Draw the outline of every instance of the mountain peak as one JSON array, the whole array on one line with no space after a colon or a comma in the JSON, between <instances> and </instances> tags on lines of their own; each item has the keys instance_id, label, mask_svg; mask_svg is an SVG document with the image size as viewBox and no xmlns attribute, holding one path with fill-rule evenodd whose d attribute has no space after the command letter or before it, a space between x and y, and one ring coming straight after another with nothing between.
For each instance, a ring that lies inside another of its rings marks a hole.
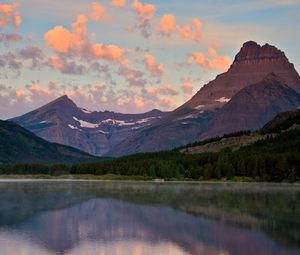
<instances>
[{"instance_id":1,"label":"mountain peak","mask_svg":"<svg viewBox=\"0 0 300 255\"><path fill-rule=\"evenodd\" d=\"M66 107L77 108L77 105L66 95L64 95L60 97L51 102L44 106L45 107L50 107L48 106L54 107L52 106L62 107Z\"/></svg>"},{"instance_id":2,"label":"mountain peak","mask_svg":"<svg viewBox=\"0 0 300 255\"><path fill-rule=\"evenodd\" d=\"M266 44L262 46L257 43L253 41L247 41L249 42L245 42L239 52L236 56L234 62L234 64L241 63L245 63L250 64L259 61L277 61L288 62L288 60L285 55L283 51L280 50L274 46L267 44Z\"/></svg>"}]
</instances>

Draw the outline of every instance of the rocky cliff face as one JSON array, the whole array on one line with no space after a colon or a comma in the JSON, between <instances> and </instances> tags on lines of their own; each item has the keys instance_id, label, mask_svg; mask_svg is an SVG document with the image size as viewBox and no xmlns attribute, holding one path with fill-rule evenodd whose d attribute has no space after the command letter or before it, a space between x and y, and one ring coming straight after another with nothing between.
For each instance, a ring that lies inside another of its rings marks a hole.
<instances>
[{"instance_id":1,"label":"rocky cliff face","mask_svg":"<svg viewBox=\"0 0 300 255\"><path fill-rule=\"evenodd\" d=\"M248 86L240 91L225 105L221 109L217 111L213 119L208 124L204 133L199 138L203 139L216 136L222 136L222 135L238 131L247 130L256 130L264 126L269 121L275 117L280 112L282 112L294 110L300 107L300 94L299 94L284 83L285 82L273 73L272 73L261 81L253 85Z\"/></svg>"},{"instance_id":2,"label":"rocky cliff face","mask_svg":"<svg viewBox=\"0 0 300 255\"><path fill-rule=\"evenodd\" d=\"M254 42L250 41L244 44L236 56L234 61L228 71L217 76L216 79L203 86L190 100L154 124L143 129L139 132L127 138L112 150L111 154L121 155L138 152L155 151L169 149L192 142L204 137L209 137L218 134L222 134L245 129L252 129L260 127L282 110L292 109L296 108L295 93L300 92L300 76L282 51L268 44L261 46ZM267 77L271 73L276 74L276 79L280 79L281 87L273 84L279 92L273 97L284 97L282 102L271 100L272 88L267 86L262 89L251 89L251 91L245 91L234 100L234 108L231 104L214 117L220 108L227 105L238 92L253 84L257 84ZM264 103L259 100L264 100L264 96L268 97L268 101L265 107L257 105L252 108L251 103ZM215 126L213 131L208 131L213 126L208 127L206 123L219 123L219 127ZM247 92L252 92L256 99L247 98ZM248 106L251 111L251 116L244 116L247 112ZM226 118L221 118L221 113L226 111ZM239 120L235 127L233 121ZM287 103L290 99L294 103ZM265 113L263 109L268 109ZM292 95L293 99L288 98ZM284 89L278 89L282 87L283 85ZM222 119L223 123L219 121Z\"/></svg>"},{"instance_id":3,"label":"rocky cliff face","mask_svg":"<svg viewBox=\"0 0 300 255\"><path fill-rule=\"evenodd\" d=\"M285 83L299 93L300 91L300 77L295 69L293 64L291 64L283 52L275 47L268 44L261 46L254 42L251 41L244 43L240 51L236 56L234 61L228 71L216 77L216 79L203 86L195 95L191 100L184 104L181 108L191 108L214 109L221 107L225 104L240 90L250 85L258 82L265 78L269 73L274 73L283 79Z\"/></svg>"},{"instance_id":4,"label":"rocky cliff face","mask_svg":"<svg viewBox=\"0 0 300 255\"><path fill-rule=\"evenodd\" d=\"M124 114L106 111L102 112L93 112L77 107L75 103L66 96L63 96L36 110L19 117L12 119L12 120L41 137L49 141L71 146L92 154L100 156L108 152L113 147L124 139L138 131L140 129L152 123L166 114L158 110L153 110L149 112L141 114Z\"/></svg>"}]
</instances>

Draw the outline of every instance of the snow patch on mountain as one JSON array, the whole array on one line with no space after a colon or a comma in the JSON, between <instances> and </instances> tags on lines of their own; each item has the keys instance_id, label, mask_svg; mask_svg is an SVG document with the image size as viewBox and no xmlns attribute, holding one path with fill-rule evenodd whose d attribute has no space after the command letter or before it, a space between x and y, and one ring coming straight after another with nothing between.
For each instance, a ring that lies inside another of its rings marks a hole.
<instances>
[{"instance_id":1,"label":"snow patch on mountain","mask_svg":"<svg viewBox=\"0 0 300 255\"><path fill-rule=\"evenodd\" d=\"M215 100L216 102L225 103L229 102L231 99L231 98L222 97L220 98Z\"/></svg>"},{"instance_id":2,"label":"snow patch on mountain","mask_svg":"<svg viewBox=\"0 0 300 255\"><path fill-rule=\"evenodd\" d=\"M104 130L97 130L98 133L101 133L107 135L105 134L110 134L110 132L102 131Z\"/></svg>"},{"instance_id":3,"label":"snow patch on mountain","mask_svg":"<svg viewBox=\"0 0 300 255\"><path fill-rule=\"evenodd\" d=\"M91 114L92 112L83 108L80 108L81 111L87 114Z\"/></svg>"},{"instance_id":4,"label":"snow patch on mountain","mask_svg":"<svg viewBox=\"0 0 300 255\"><path fill-rule=\"evenodd\" d=\"M194 109L199 110L204 108L206 106L201 104L195 107L194 108Z\"/></svg>"},{"instance_id":5,"label":"snow patch on mountain","mask_svg":"<svg viewBox=\"0 0 300 255\"><path fill-rule=\"evenodd\" d=\"M96 124L88 122L83 120L79 120L78 118L74 117L73 118L74 120L80 123L80 126L84 128L95 128L99 127L99 124Z\"/></svg>"},{"instance_id":6,"label":"snow patch on mountain","mask_svg":"<svg viewBox=\"0 0 300 255\"><path fill-rule=\"evenodd\" d=\"M68 127L74 130L78 130L83 131L77 127L70 124L68 124Z\"/></svg>"}]
</instances>

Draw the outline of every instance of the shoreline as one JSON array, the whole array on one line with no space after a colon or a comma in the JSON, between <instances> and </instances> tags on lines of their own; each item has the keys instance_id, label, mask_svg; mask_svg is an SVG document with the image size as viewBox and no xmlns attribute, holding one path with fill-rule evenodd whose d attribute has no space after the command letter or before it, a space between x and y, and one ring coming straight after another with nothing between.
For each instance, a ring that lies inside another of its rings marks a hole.
<instances>
[{"instance_id":1,"label":"shoreline","mask_svg":"<svg viewBox=\"0 0 300 255\"><path fill-rule=\"evenodd\" d=\"M109 182L132 183L142 183L165 184L259 184L264 185L269 184L276 185L276 184L280 185L284 184L290 186L300 186L300 182L290 183L288 181L278 182L268 182L242 179L238 180L228 180L224 179L220 180L173 180L151 179L147 177L136 176L130 177L132 176L108 176L78 175L79 176L73 175L52 176L48 175L0 175L0 182L16 182L29 181L35 182L39 181L44 182Z\"/></svg>"}]
</instances>

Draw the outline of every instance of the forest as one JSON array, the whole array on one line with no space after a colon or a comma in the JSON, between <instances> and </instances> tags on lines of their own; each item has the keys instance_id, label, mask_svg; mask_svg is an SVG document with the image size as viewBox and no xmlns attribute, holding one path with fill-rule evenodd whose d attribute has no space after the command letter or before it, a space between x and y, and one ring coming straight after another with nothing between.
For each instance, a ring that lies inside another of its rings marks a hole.
<instances>
[{"instance_id":1,"label":"forest","mask_svg":"<svg viewBox=\"0 0 300 255\"><path fill-rule=\"evenodd\" d=\"M24 163L16 164L4 164L0 165L0 175L48 175L52 176L73 175L86 175L101 176L109 174L126 177L130 178L153 179L159 178L167 180L216 180L251 181L279 182L284 181L295 182L300 180L300 129L293 129L275 135L269 134L266 139L258 141L251 145L234 150L229 148L214 153L186 154L182 153L177 149L153 153L148 153L136 154L124 157L93 163L77 164L28 164Z\"/></svg>"}]
</instances>

